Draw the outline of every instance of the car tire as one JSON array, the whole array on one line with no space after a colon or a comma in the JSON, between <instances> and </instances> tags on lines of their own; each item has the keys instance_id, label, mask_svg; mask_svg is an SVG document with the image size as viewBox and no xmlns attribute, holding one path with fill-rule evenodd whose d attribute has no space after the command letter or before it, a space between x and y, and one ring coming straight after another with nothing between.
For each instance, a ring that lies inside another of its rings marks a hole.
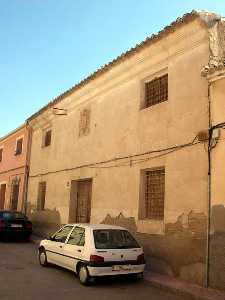
<instances>
[{"instance_id":1,"label":"car tire","mask_svg":"<svg viewBox=\"0 0 225 300\"><path fill-rule=\"evenodd\" d=\"M83 285L88 285L90 282L90 277L87 267L85 265L81 265L78 271L78 275L80 283Z\"/></svg>"},{"instance_id":2,"label":"car tire","mask_svg":"<svg viewBox=\"0 0 225 300\"><path fill-rule=\"evenodd\" d=\"M47 267L48 265L47 257L45 249L39 249L39 253L38 258L39 256L39 262L42 267Z\"/></svg>"}]
</instances>

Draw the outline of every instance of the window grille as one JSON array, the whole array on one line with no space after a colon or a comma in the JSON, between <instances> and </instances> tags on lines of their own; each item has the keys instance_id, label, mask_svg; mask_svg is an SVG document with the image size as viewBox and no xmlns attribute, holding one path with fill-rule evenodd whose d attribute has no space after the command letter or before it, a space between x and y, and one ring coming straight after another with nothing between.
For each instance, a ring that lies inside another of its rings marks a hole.
<instances>
[{"instance_id":1,"label":"window grille","mask_svg":"<svg viewBox=\"0 0 225 300\"><path fill-rule=\"evenodd\" d=\"M165 184L165 168L161 168L159 169L149 170L145 172L145 217L151 219L163 219L164 217L164 206Z\"/></svg>"},{"instance_id":2,"label":"window grille","mask_svg":"<svg viewBox=\"0 0 225 300\"><path fill-rule=\"evenodd\" d=\"M148 107L168 100L168 74L165 75L161 77L157 78L156 78L149 82L146 82L145 85L145 107Z\"/></svg>"}]
</instances>

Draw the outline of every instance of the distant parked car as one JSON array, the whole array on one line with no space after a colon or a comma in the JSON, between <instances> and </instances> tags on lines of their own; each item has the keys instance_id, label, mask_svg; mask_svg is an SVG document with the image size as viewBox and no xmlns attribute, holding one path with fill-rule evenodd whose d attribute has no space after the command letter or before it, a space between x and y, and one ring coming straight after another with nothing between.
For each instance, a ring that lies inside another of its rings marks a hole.
<instances>
[{"instance_id":1,"label":"distant parked car","mask_svg":"<svg viewBox=\"0 0 225 300\"><path fill-rule=\"evenodd\" d=\"M145 265L144 253L142 248L130 233L124 228L116 226L105 225L75 224L67 224L49 238L41 241L38 252L39 256L39 261L42 266L46 266L50 263L66 268L75 272L78 276L81 283L86 285L92 279L100 276L133 274L138 277L142 277Z\"/></svg>"},{"instance_id":2,"label":"distant parked car","mask_svg":"<svg viewBox=\"0 0 225 300\"><path fill-rule=\"evenodd\" d=\"M9 211L4 210L0 211L0 238L12 238L10 237L20 238L28 240L30 236L32 233L32 224L24 214L20 212L14 211Z\"/></svg>"}]
</instances>

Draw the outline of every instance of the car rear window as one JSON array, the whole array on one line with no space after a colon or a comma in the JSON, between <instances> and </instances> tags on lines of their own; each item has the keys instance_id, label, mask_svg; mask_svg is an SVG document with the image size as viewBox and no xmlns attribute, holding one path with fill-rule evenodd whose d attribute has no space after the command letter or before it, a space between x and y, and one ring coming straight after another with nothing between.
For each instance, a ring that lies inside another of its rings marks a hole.
<instances>
[{"instance_id":1,"label":"car rear window","mask_svg":"<svg viewBox=\"0 0 225 300\"><path fill-rule=\"evenodd\" d=\"M93 232L94 236L95 248L98 249L123 249L136 248L140 248L139 244L137 242L134 238L129 232L125 230L109 229L104 229L102 230L94 230Z\"/></svg>"},{"instance_id":2,"label":"car rear window","mask_svg":"<svg viewBox=\"0 0 225 300\"><path fill-rule=\"evenodd\" d=\"M23 213L15 212L2 212L1 215L2 218L5 219L24 219L26 218L25 215L21 214Z\"/></svg>"}]
</instances>

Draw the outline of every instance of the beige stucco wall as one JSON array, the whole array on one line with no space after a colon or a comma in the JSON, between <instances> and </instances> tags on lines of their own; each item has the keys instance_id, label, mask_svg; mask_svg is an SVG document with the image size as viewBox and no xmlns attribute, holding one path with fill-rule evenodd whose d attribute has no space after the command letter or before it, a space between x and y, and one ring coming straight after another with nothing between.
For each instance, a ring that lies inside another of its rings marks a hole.
<instances>
[{"instance_id":1,"label":"beige stucco wall","mask_svg":"<svg viewBox=\"0 0 225 300\"><path fill-rule=\"evenodd\" d=\"M175 224L181 215L184 224L190 211L207 215L207 151L202 143L191 147L185 148L167 155L130 166L110 168L83 168L75 170L67 170L74 167L89 163L97 162L117 157L159 149L191 142L199 131L208 129L208 98L207 81L200 76L200 70L208 61L208 39L207 30L196 20L179 28L179 29L111 69L61 101L56 107L67 109L68 114L64 116L54 116L51 108L30 122L33 130L28 198L30 212L39 224L59 222L64 223L68 222L71 180L86 178L93 178L91 213L91 222L102 222L108 214L114 219L121 213L135 224L137 231L142 234L155 234L164 235L166 224ZM140 184L140 170L159 166L165 166L166 173L165 204L165 216L164 221L138 220ZM168 72L169 84L169 100L146 109L140 110L142 99L142 84L145 80L163 72ZM78 131L80 111L84 108L91 108L91 122L90 135L78 138ZM37 198L38 181L47 181L46 211L39 213L35 213ZM50 125L52 126L52 143L50 147L42 148L42 130ZM189 271L180 271L185 279L190 279ZM202 282L202 264L200 277L193 281Z\"/></svg>"},{"instance_id":2,"label":"beige stucco wall","mask_svg":"<svg viewBox=\"0 0 225 300\"><path fill-rule=\"evenodd\" d=\"M217 137L217 141L213 143L214 147L211 151L211 203L210 208L211 212L210 225L210 262L210 284L215 287L225 289L225 273L224 269L225 259L224 251L225 247L225 186L224 182L225 176L225 169L224 165L225 157L225 129L214 130L213 137ZM211 106L211 120L213 126L225 122L225 107L224 103L225 87L225 78L221 79L215 75L210 84Z\"/></svg>"}]
</instances>

